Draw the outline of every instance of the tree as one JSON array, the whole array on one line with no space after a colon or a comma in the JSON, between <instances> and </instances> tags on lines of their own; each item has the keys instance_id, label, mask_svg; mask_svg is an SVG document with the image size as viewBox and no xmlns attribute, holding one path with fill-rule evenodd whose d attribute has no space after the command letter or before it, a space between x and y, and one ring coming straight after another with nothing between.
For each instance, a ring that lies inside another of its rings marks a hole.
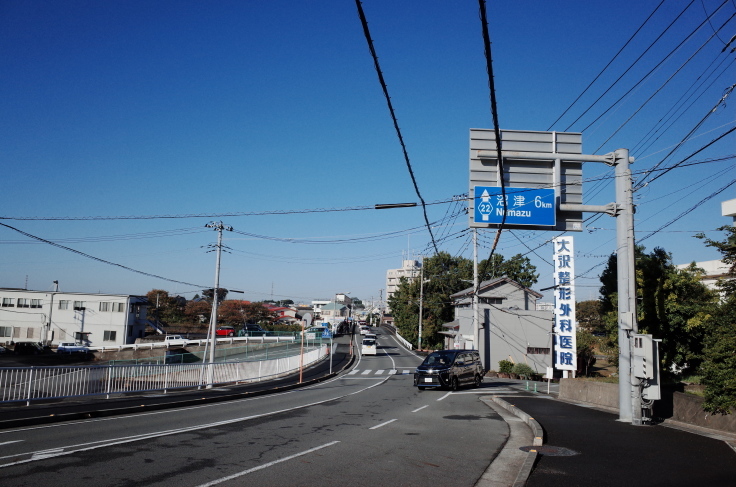
<instances>
[{"instance_id":1,"label":"tree","mask_svg":"<svg viewBox=\"0 0 736 487\"><path fill-rule=\"evenodd\" d=\"M186 300L179 296L170 296L167 290L153 289L146 294L148 302L151 304L150 312L152 317L157 320L162 321L167 324L177 324L182 322L185 317L184 312L184 308L186 304Z\"/></svg>"},{"instance_id":2,"label":"tree","mask_svg":"<svg viewBox=\"0 0 736 487\"><path fill-rule=\"evenodd\" d=\"M728 276L717 284L722 292L722 299L704 325L705 335L701 368L702 382L705 386L703 409L712 413L729 414L736 409L736 352L736 292L736 233L736 227L725 226L718 229L726 234L722 241L710 240L702 234L696 236L705 241L706 246L715 248L722 254L722 261L729 266Z\"/></svg>"},{"instance_id":3,"label":"tree","mask_svg":"<svg viewBox=\"0 0 736 487\"><path fill-rule=\"evenodd\" d=\"M603 313L601 312L602 306L601 300L587 300L587 301L576 302L576 318L582 327L591 332L600 332L604 331Z\"/></svg>"},{"instance_id":4,"label":"tree","mask_svg":"<svg viewBox=\"0 0 736 487\"><path fill-rule=\"evenodd\" d=\"M523 286L530 288L538 282L539 274L536 273L536 268L527 257L517 254L507 261L501 254L494 254L489 264L487 258L479 262L479 281L484 281L496 278L507 277L517 282ZM467 262L462 263L463 274L469 274L472 278L472 261L465 259ZM468 264L470 267L469 272L465 271Z\"/></svg>"},{"instance_id":5,"label":"tree","mask_svg":"<svg viewBox=\"0 0 736 487\"><path fill-rule=\"evenodd\" d=\"M656 248L648 254L643 246L636 246L637 320L640 333L647 333L661 339L660 354L662 365L661 371L664 376L671 374L673 370L698 367L701 359L704 330L703 324L714 304L716 297L700 280L701 271L694 267L686 269L677 269L672 262L671 255L661 248ZM604 345L614 350L617 345L617 283L616 256L612 255L608 261L608 265L601 275L601 309L605 311L603 320L608 330L610 343Z\"/></svg>"},{"instance_id":6,"label":"tree","mask_svg":"<svg viewBox=\"0 0 736 487\"><path fill-rule=\"evenodd\" d=\"M205 298L212 304L214 297L214 288L210 288L202 291ZM218 288L218 302L224 301L229 291L224 288Z\"/></svg>"},{"instance_id":7,"label":"tree","mask_svg":"<svg viewBox=\"0 0 736 487\"><path fill-rule=\"evenodd\" d=\"M209 302L203 300L199 301L188 301L185 308L185 314L193 323L205 323L209 321L211 315L212 307Z\"/></svg>"}]
</instances>

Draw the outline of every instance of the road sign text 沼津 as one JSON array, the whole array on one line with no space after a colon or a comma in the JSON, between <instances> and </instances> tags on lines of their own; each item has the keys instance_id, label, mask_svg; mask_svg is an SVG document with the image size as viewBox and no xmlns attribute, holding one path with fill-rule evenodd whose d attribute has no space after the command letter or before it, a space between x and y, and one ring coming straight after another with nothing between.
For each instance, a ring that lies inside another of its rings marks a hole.
<instances>
[{"instance_id":1,"label":"road sign text \u6cbc\u6d25","mask_svg":"<svg viewBox=\"0 0 736 487\"><path fill-rule=\"evenodd\" d=\"M505 188L505 196L500 187L494 187L474 186L474 221L478 223L501 224L506 214L505 223L511 225L531 225L554 226L556 221L556 215L555 194L553 189L544 189L509 187Z\"/></svg>"}]
</instances>

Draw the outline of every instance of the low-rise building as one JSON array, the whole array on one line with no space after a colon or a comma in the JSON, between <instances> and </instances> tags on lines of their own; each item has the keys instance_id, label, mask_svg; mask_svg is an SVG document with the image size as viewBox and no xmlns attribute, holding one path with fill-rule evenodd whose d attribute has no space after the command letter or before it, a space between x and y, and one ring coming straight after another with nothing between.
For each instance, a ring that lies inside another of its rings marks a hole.
<instances>
[{"instance_id":1,"label":"low-rise building","mask_svg":"<svg viewBox=\"0 0 736 487\"><path fill-rule=\"evenodd\" d=\"M482 282L479 287L478 306L479 343L475 346L474 339L472 296L474 289L470 287L451 296L455 310L455 320L446 324L446 339L445 348L478 349L486 370L499 370L499 361L504 360L526 364L539 373L545 373L547 367L552 366L553 341L552 343L553 310L537 310L536 302L542 295L508 278L504 277Z\"/></svg>"},{"instance_id":2,"label":"low-rise building","mask_svg":"<svg viewBox=\"0 0 736 487\"><path fill-rule=\"evenodd\" d=\"M40 291L0 288L0 342L40 342L50 345L56 345L61 342L75 342L94 347L111 346L134 343L137 338L143 337L147 326L151 324L146 317L148 302L145 296L110 294L71 293L54 291Z\"/></svg>"}]
</instances>

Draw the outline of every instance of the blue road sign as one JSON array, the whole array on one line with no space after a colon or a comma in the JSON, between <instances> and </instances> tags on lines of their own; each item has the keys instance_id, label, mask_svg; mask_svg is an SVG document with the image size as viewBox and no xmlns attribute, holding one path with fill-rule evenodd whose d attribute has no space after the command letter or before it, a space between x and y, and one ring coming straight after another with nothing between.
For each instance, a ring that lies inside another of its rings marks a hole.
<instances>
[{"instance_id":1,"label":"blue road sign","mask_svg":"<svg viewBox=\"0 0 736 487\"><path fill-rule=\"evenodd\" d=\"M502 191L500 187L494 187L474 186L474 223L501 224L505 210L506 216L505 223L511 225L522 225L555 226L556 222L556 210L554 189L542 189L511 187L505 187L506 204L504 208Z\"/></svg>"}]
</instances>

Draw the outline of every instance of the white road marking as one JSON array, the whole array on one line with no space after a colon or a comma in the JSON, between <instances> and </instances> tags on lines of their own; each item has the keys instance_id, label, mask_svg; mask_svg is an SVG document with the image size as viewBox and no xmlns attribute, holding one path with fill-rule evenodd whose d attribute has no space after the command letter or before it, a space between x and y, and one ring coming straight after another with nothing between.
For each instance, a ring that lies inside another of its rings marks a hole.
<instances>
[{"instance_id":1,"label":"white road marking","mask_svg":"<svg viewBox=\"0 0 736 487\"><path fill-rule=\"evenodd\" d=\"M384 370L380 369L381 370L377 370L375 373L375 375L378 375L383 374Z\"/></svg>"},{"instance_id":2,"label":"white road marking","mask_svg":"<svg viewBox=\"0 0 736 487\"><path fill-rule=\"evenodd\" d=\"M358 370L359 369L354 369L347 374L348 375L352 375L357 374Z\"/></svg>"},{"instance_id":3,"label":"white road marking","mask_svg":"<svg viewBox=\"0 0 736 487\"><path fill-rule=\"evenodd\" d=\"M0 442L0 446L10 444L25 441L23 440L16 440L12 441Z\"/></svg>"},{"instance_id":4,"label":"white road marking","mask_svg":"<svg viewBox=\"0 0 736 487\"><path fill-rule=\"evenodd\" d=\"M452 394L452 392L449 392L447 393L443 396L437 399L437 401L441 401L443 400Z\"/></svg>"},{"instance_id":5,"label":"white road marking","mask_svg":"<svg viewBox=\"0 0 736 487\"><path fill-rule=\"evenodd\" d=\"M428 405L424 405L426 406L423 406L412 411L412 413L418 412L419 411L423 409L428 407Z\"/></svg>"},{"instance_id":6,"label":"white road marking","mask_svg":"<svg viewBox=\"0 0 736 487\"><path fill-rule=\"evenodd\" d=\"M396 369L392 369L387 372L391 375L395 375L397 374L397 370Z\"/></svg>"},{"instance_id":7,"label":"white road marking","mask_svg":"<svg viewBox=\"0 0 736 487\"><path fill-rule=\"evenodd\" d=\"M397 421L397 419L394 419L390 420L380 424L370 428L368 429L372 430L377 429L381 427L391 423L395 421Z\"/></svg>"},{"instance_id":8,"label":"white road marking","mask_svg":"<svg viewBox=\"0 0 736 487\"><path fill-rule=\"evenodd\" d=\"M367 369L363 371L361 375L366 375L371 374L369 373L373 370L369 369Z\"/></svg>"},{"instance_id":9,"label":"white road marking","mask_svg":"<svg viewBox=\"0 0 736 487\"><path fill-rule=\"evenodd\" d=\"M290 460L339 443L339 441L334 441L314 448L267 463L244 471L203 484L197 487L210 487L248 474L260 470L264 469L282 462Z\"/></svg>"}]
</instances>

